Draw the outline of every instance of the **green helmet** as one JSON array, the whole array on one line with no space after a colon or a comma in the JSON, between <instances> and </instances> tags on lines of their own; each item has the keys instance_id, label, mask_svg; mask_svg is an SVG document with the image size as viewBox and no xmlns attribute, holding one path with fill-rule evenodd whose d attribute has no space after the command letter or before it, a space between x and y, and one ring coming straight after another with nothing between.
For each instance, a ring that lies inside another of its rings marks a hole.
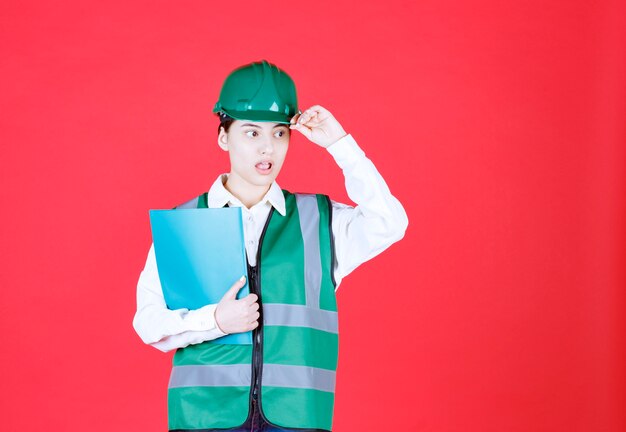
<instances>
[{"instance_id":1,"label":"green helmet","mask_svg":"<svg viewBox=\"0 0 626 432\"><path fill-rule=\"evenodd\" d=\"M241 120L264 121L289 124L290 120L298 111L296 90L294 82L288 74L263 59L261 62L255 62L239 67L230 73L223 84L219 98L213 109L214 113L222 112L235 119Z\"/></svg>"}]
</instances>

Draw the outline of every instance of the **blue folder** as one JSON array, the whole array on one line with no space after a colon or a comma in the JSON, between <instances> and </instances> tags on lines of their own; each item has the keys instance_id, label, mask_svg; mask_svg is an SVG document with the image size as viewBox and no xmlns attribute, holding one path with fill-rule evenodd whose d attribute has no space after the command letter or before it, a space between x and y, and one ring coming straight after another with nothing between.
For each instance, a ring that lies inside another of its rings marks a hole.
<instances>
[{"instance_id":1,"label":"blue folder","mask_svg":"<svg viewBox=\"0 0 626 432\"><path fill-rule=\"evenodd\" d=\"M163 210L149 210L150 220L159 276L165 301L169 309L196 309L211 303L218 303L228 289L242 276L247 274L247 263L245 254L241 208L237 207ZM252 344L252 331L240 333L234 333L206 342L225 344ZM237 298L242 298L249 294L248 280L238 293Z\"/></svg>"}]
</instances>

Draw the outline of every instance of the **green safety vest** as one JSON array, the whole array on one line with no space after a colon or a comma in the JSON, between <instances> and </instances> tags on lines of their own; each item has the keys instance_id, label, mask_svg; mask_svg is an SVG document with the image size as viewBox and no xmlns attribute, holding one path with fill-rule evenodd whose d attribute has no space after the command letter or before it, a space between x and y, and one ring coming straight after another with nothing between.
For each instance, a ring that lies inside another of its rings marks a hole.
<instances>
[{"instance_id":1,"label":"green safety vest","mask_svg":"<svg viewBox=\"0 0 626 432\"><path fill-rule=\"evenodd\" d=\"M251 413L252 399L256 400L261 413L269 423L280 427L313 431L331 431L333 417L335 378L338 356L338 321L333 272L334 250L331 227L332 209L329 197L321 194L293 194L283 189L286 207L286 216L271 209L258 246L257 265L249 268L249 289L258 295L260 308L259 326L253 330L253 343L240 345L224 344L208 341L178 349L174 355L168 390L168 427L172 431L224 428L234 428L243 424ZM175 208L207 208L207 192Z\"/></svg>"}]
</instances>

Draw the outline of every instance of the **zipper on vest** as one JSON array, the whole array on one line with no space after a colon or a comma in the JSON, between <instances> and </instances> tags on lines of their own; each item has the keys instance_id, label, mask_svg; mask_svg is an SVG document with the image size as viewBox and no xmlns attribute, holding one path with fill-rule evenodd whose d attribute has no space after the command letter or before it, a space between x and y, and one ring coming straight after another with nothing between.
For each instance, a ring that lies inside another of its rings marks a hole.
<instances>
[{"instance_id":1,"label":"zipper on vest","mask_svg":"<svg viewBox=\"0 0 626 432\"><path fill-rule=\"evenodd\" d=\"M258 288L258 284L257 267L248 266L248 270L250 277L250 290L258 296L259 310L260 315L258 319L259 325L253 331L253 358L252 365L253 363L252 378L252 389L251 393L252 399L257 400L260 387L259 374L261 352L260 345L261 337L262 311L262 307L260 295Z\"/></svg>"},{"instance_id":2,"label":"zipper on vest","mask_svg":"<svg viewBox=\"0 0 626 432\"><path fill-rule=\"evenodd\" d=\"M252 339L253 348L252 359L252 366L250 400L249 405L251 414L253 410L253 403L256 403L256 407L260 412L260 404L259 406L261 383L262 351L263 329L263 321L262 300L261 296L259 274L261 255L261 251L263 240L273 213L274 213L274 207L272 207L268 216L261 234L257 250L256 259L256 266L253 267L248 264L248 271L250 279L249 284L250 291L258 296L259 310L258 326L253 330Z\"/></svg>"}]
</instances>

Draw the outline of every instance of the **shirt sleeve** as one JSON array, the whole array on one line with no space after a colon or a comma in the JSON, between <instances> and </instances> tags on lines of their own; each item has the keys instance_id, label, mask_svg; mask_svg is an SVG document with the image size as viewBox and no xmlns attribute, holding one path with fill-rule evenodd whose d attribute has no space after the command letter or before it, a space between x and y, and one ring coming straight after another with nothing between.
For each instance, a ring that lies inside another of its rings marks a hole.
<instances>
[{"instance_id":1,"label":"shirt sleeve","mask_svg":"<svg viewBox=\"0 0 626 432\"><path fill-rule=\"evenodd\" d=\"M149 250L145 266L140 275L137 286L137 309L133 321L133 327L143 341L164 352L213 339L226 335L217 325L214 314L217 304L210 304L195 310L181 309L171 310L167 308L162 292L154 250L154 243Z\"/></svg>"},{"instance_id":2,"label":"shirt sleeve","mask_svg":"<svg viewBox=\"0 0 626 432\"><path fill-rule=\"evenodd\" d=\"M391 193L386 183L372 162L358 145L352 136L349 134L326 148L343 172L347 194L356 205L355 207L333 201L332 230L334 238L335 250L334 276L338 287L341 280L361 264L379 254L395 242L403 238L408 225L408 217L402 205Z\"/></svg>"}]
</instances>

